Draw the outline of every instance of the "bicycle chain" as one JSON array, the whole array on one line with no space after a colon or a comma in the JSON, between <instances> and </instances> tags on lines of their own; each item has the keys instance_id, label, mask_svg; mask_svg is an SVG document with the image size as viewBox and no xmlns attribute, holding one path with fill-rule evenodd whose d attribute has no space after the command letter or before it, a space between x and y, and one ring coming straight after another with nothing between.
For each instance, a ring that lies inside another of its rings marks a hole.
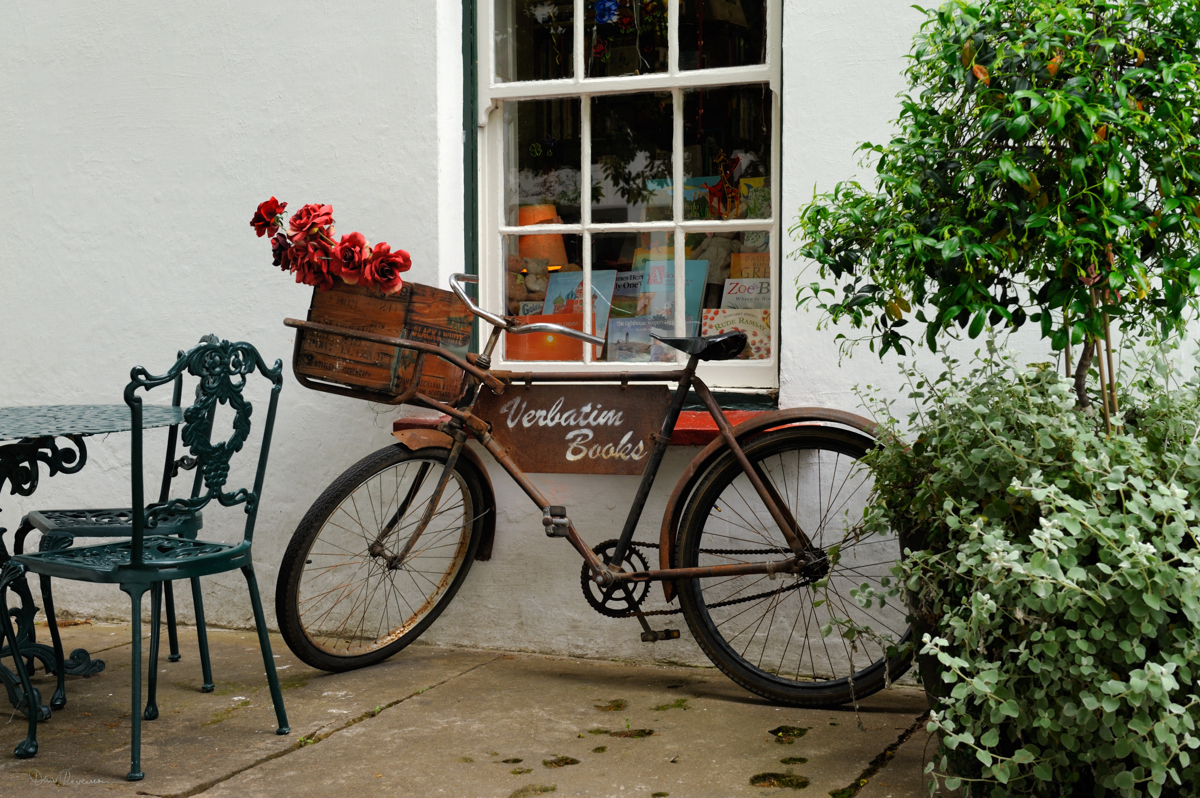
<instances>
[{"instance_id":1,"label":"bicycle chain","mask_svg":"<svg viewBox=\"0 0 1200 798\"><path fill-rule=\"evenodd\" d=\"M791 585L777 590L767 591L736 599L730 599L707 606L709 609L745 603L796 589L808 585L809 581L798 581ZM673 615L682 613L682 606L671 609L631 612L612 617L630 618ZM702 553L719 554L780 554L779 550L770 550L756 551L741 549L702 549ZM659 549L661 545L654 543L644 543L634 541L631 545L638 547Z\"/></svg>"}]
</instances>

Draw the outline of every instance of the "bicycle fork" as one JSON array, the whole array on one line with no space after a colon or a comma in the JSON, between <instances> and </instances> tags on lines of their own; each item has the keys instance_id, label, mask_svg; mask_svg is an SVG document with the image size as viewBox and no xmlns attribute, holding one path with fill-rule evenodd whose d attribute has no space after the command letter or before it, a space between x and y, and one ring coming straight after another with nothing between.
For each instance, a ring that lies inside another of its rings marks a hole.
<instances>
[{"instance_id":1,"label":"bicycle fork","mask_svg":"<svg viewBox=\"0 0 1200 798\"><path fill-rule=\"evenodd\" d=\"M434 517L445 489L452 475L466 440L466 433L459 429L453 436L455 440L449 451L444 468L417 526L399 553L386 554L385 540L395 532L400 520L408 511L425 482L432 467L429 463L423 462L420 466L413 482L395 513L386 523L368 549L371 556L383 558L389 570L395 570L400 568Z\"/></svg>"}]
</instances>

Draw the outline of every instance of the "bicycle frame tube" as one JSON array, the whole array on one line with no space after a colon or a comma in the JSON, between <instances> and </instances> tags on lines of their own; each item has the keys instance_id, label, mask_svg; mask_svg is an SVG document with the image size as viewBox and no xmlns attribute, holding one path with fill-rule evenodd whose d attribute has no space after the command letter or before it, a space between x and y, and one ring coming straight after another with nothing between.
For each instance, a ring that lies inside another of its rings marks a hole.
<instances>
[{"instance_id":1,"label":"bicycle frame tube","mask_svg":"<svg viewBox=\"0 0 1200 798\"><path fill-rule=\"evenodd\" d=\"M716 423L724 440L738 461L747 477L764 503L795 554L800 555L812 548L811 542L795 521L782 498L768 480L764 480L762 474L751 464L738 443L732 429L712 394L701 381L696 380L695 389Z\"/></svg>"},{"instance_id":2,"label":"bicycle frame tube","mask_svg":"<svg viewBox=\"0 0 1200 798\"><path fill-rule=\"evenodd\" d=\"M628 553L638 523L670 442L670 436L682 411L689 390L695 390L716 424L726 445L731 451L798 559L694 568L673 568L619 574L607 568L581 538L572 523L568 524L566 538L585 560L593 575L603 576L604 583L654 581L748 574L798 573L812 547L811 541L799 526L774 486L750 463L710 390L695 374L698 358L692 357L684 369L656 372L581 373L492 371L490 375L507 384L618 382L676 382L669 408L655 441L615 549L610 561L621 563ZM471 414L479 390L468 390L459 406L452 408L441 403L429 401L428 405L451 415L450 427L469 429L533 502L544 511L550 506L547 499L501 446L485 430L491 428L487 421ZM486 369L487 352L477 364Z\"/></svg>"}]
</instances>

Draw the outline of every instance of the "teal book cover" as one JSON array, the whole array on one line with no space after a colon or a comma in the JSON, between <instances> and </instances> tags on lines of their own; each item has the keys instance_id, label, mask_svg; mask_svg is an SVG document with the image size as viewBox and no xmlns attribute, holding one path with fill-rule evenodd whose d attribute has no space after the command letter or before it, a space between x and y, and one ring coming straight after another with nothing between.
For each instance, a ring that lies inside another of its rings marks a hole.
<instances>
[{"instance_id":1,"label":"teal book cover","mask_svg":"<svg viewBox=\"0 0 1200 798\"><path fill-rule=\"evenodd\" d=\"M639 303L638 315L669 315L673 311L675 294L674 261L662 260L652 260L646 262L642 299ZM685 260L685 299L685 335L694 336L699 334L700 307L704 291L709 262L705 260Z\"/></svg>"}]
</instances>

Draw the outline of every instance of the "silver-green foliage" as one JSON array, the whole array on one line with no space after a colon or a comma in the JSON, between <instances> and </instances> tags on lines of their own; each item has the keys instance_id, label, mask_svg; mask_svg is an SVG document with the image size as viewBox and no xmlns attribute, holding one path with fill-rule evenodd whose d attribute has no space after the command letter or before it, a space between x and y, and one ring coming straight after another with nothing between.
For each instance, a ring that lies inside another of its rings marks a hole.
<instances>
[{"instance_id":1,"label":"silver-green foliage","mask_svg":"<svg viewBox=\"0 0 1200 798\"><path fill-rule=\"evenodd\" d=\"M1195 796L1200 794L1200 688L1200 550L1196 544L1200 531L1200 382L1165 390L1160 379L1147 381L1121 432L1106 436L1095 418L1076 410L1071 386L1048 367L1018 368L996 352L995 357L964 378L951 370L933 383L909 374L918 406L903 446L894 420L895 441L868 456L876 478L877 498L868 511L868 525L876 530L892 527L916 550L902 568L917 618L930 632L922 651L937 658L942 684L926 685L945 697L930 726L941 735L939 771L969 796Z\"/></svg>"}]
</instances>

